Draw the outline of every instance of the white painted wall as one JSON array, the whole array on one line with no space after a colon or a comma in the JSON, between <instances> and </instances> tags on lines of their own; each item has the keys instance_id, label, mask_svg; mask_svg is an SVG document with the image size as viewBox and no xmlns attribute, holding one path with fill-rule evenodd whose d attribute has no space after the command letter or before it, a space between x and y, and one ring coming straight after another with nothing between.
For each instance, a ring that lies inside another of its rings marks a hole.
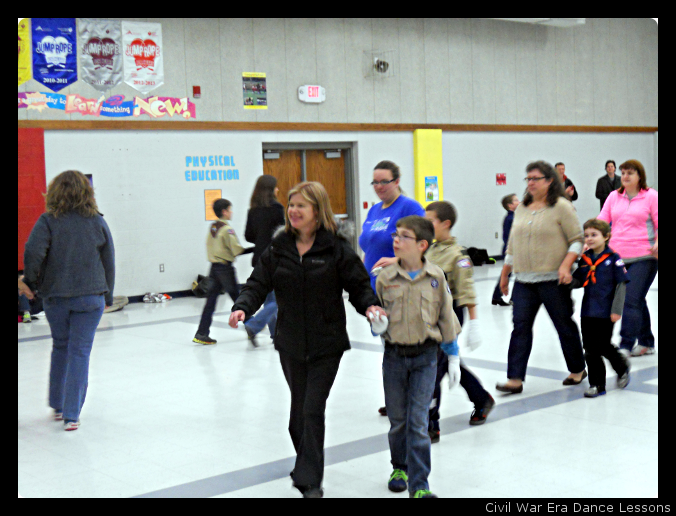
<instances>
[{"instance_id":1,"label":"white painted wall","mask_svg":"<svg viewBox=\"0 0 676 516\"><path fill-rule=\"evenodd\" d=\"M262 142L354 142L359 229L366 212L361 205L378 201L370 184L374 165L384 159L392 160L402 168L402 189L413 196L413 137L411 132L340 132L132 131L45 131L46 182L64 170L73 169L92 175L98 204L111 229L115 243L117 272L116 294L131 296L149 292L165 292L189 289L197 274L208 272L205 244L209 223L204 220L203 190L220 188L234 206L233 227L242 241L250 196L257 177L263 173ZM596 181L604 172L605 160L613 159L619 164L628 158L640 159L646 167L649 185L656 184L656 137L649 133L447 133L443 134L444 196L456 205L460 216L454 232L463 245L489 249L489 254L499 254L502 244L500 235L504 213L499 200L509 192L524 193L524 170L527 163L539 159L566 162L567 173L578 189L580 197L576 204L581 222L598 214L598 202L594 196ZM210 155L233 155L240 180L224 181L185 181L185 157ZM239 281L243 283L251 272L250 255L236 261ZM495 175L498 171L507 174L507 186L495 186ZM158 272L162 262L166 272Z\"/></svg>"}]
</instances>

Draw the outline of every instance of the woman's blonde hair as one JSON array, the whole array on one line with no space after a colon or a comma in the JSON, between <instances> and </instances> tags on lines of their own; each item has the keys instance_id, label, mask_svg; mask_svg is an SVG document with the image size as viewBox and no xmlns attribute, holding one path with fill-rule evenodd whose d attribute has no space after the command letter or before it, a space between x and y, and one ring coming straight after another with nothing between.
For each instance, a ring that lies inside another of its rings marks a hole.
<instances>
[{"instance_id":1,"label":"woman's blonde hair","mask_svg":"<svg viewBox=\"0 0 676 516\"><path fill-rule=\"evenodd\" d=\"M292 188L288 193L288 202L294 194L300 194L308 202L312 205L317 216L318 222L317 230L321 227L335 234L337 230L337 226L334 215L332 211L328 194L322 184L318 182L302 182ZM298 231L291 226L288 215L288 208L285 214L285 231L298 236Z\"/></svg>"},{"instance_id":2,"label":"woman's blonde hair","mask_svg":"<svg viewBox=\"0 0 676 516\"><path fill-rule=\"evenodd\" d=\"M98 207L95 200L93 188L85 175L78 171L68 170L60 174L53 178L48 187L47 193L45 194L46 212L56 217L67 213L74 212L78 213L83 216L88 217L99 215Z\"/></svg>"}]
</instances>

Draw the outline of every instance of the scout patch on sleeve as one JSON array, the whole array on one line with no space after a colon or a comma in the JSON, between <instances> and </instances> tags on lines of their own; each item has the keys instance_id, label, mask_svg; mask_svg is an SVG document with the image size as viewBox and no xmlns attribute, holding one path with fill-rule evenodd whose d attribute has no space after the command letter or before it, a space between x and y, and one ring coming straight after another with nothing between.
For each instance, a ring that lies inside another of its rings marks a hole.
<instances>
[{"instance_id":1,"label":"scout patch on sleeve","mask_svg":"<svg viewBox=\"0 0 676 516\"><path fill-rule=\"evenodd\" d=\"M235 235L235 231L233 229L229 229L227 230L228 234L230 234Z\"/></svg>"},{"instance_id":2,"label":"scout patch on sleeve","mask_svg":"<svg viewBox=\"0 0 676 516\"><path fill-rule=\"evenodd\" d=\"M472 266L471 260L467 258L463 258L457 262L457 266L461 267L462 268L471 268Z\"/></svg>"},{"instance_id":3,"label":"scout patch on sleeve","mask_svg":"<svg viewBox=\"0 0 676 516\"><path fill-rule=\"evenodd\" d=\"M431 286L436 289L437 287L438 289L439 284L438 280L437 280L433 278L431 280Z\"/></svg>"},{"instance_id":4,"label":"scout patch on sleeve","mask_svg":"<svg viewBox=\"0 0 676 516\"><path fill-rule=\"evenodd\" d=\"M621 258L615 262L615 265L618 267L624 267L625 265L625 264Z\"/></svg>"}]
</instances>

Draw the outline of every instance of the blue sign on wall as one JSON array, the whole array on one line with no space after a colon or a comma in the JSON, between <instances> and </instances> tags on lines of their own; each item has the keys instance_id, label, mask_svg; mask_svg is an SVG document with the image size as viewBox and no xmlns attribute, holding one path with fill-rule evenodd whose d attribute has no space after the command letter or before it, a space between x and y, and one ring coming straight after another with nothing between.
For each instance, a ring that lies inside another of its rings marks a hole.
<instances>
[{"instance_id":1,"label":"blue sign on wall","mask_svg":"<svg viewBox=\"0 0 676 516\"><path fill-rule=\"evenodd\" d=\"M75 18L32 18L32 42L33 78L37 81L54 91L58 91L77 81L77 67L76 32Z\"/></svg>"}]
</instances>

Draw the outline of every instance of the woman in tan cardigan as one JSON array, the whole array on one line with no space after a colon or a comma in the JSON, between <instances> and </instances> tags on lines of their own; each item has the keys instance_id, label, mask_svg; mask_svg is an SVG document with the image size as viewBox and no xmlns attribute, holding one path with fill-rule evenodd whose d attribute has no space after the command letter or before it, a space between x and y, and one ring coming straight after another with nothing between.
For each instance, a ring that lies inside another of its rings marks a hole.
<instances>
[{"instance_id":1,"label":"woman in tan cardigan","mask_svg":"<svg viewBox=\"0 0 676 516\"><path fill-rule=\"evenodd\" d=\"M578 327L572 319L573 309L569 284L572 280L571 267L582 249L583 232L575 210L570 202L565 197L556 172L548 162L538 161L529 164L526 169L527 191L522 203L516 209L501 276L500 285L503 294L508 295L509 275L513 270L516 279L511 299L513 303L513 328L508 354L508 382L496 386L497 390L510 393L522 393L528 359L532 348L534 321L540 306L544 305L558 333L562 349L570 375L563 381L563 385L577 385L586 377L585 364Z\"/></svg>"}]
</instances>

